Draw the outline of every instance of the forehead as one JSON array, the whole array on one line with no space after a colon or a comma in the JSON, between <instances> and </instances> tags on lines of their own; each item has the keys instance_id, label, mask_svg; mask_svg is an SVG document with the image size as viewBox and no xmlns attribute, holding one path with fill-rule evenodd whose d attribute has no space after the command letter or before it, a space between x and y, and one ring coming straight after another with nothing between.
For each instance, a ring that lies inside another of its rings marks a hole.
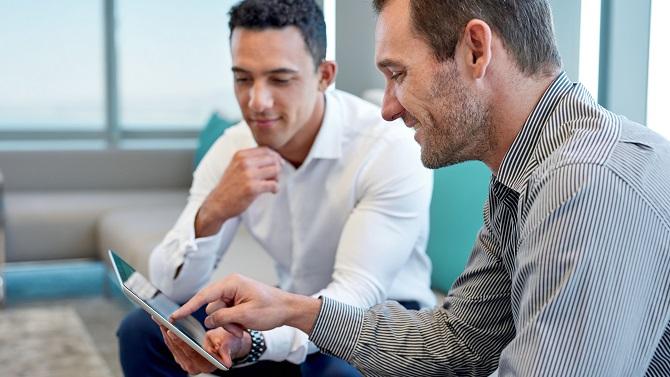
<instances>
[{"instance_id":1,"label":"forehead","mask_svg":"<svg viewBox=\"0 0 670 377\"><path fill-rule=\"evenodd\" d=\"M231 53L234 66L249 70L256 68L283 67L297 69L306 64L313 65L313 60L300 31L297 27L291 26L279 29L269 29L257 30L239 27L234 29L231 38Z\"/></svg>"},{"instance_id":2,"label":"forehead","mask_svg":"<svg viewBox=\"0 0 670 377\"><path fill-rule=\"evenodd\" d=\"M375 35L375 59L378 65L386 66L390 63L398 63L401 65L406 65L418 59L423 59L425 54L430 49L424 40L417 37L411 25L410 8L409 1L401 0L390 0L380 13L377 21Z\"/></svg>"}]
</instances>

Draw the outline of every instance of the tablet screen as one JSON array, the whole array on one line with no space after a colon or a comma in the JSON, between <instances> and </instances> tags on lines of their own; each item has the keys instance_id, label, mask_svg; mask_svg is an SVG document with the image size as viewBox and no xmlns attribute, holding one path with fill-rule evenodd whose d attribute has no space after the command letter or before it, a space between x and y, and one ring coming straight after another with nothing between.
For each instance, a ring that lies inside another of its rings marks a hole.
<instances>
[{"instance_id":1,"label":"tablet screen","mask_svg":"<svg viewBox=\"0 0 670 377\"><path fill-rule=\"evenodd\" d=\"M143 276L117 255L111 252L112 260L116 267L117 275L123 285L139 299L154 310L165 319L169 320L170 315L180 307L174 302L156 288ZM203 347L204 347L205 330L198 320L191 316L175 321L174 325L193 341Z\"/></svg>"}]
</instances>

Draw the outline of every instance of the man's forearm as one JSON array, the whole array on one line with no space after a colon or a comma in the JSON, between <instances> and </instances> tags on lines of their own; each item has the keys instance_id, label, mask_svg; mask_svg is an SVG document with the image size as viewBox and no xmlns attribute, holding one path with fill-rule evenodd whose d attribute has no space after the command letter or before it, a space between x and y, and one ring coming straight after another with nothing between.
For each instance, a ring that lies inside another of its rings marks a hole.
<instances>
[{"instance_id":1,"label":"man's forearm","mask_svg":"<svg viewBox=\"0 0 670 377\"><path fill-rule=\"evenodd\" d=\"M196 214L194 222L195 237L198 238L206 237L214 235L218 233L222 226L229 217L219 209L219 206L210 202L209 200L205 200Z\"/></svg>"}]
</instances>

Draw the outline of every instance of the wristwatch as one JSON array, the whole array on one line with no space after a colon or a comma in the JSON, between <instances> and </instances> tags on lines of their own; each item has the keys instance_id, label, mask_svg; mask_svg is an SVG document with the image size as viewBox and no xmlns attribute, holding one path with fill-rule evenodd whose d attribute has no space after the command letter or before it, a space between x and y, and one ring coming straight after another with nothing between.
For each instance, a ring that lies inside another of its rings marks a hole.
<instances>
[{"instance_id":1,"label":"wristwatch","mask_svg":"<svg viewBox=\"0 0 670 377\"><path fill-rule=\"evenodd\" d=\"M236 360L233 362L237 365L240 364L244 364L256 362L266 350L266 345L264 337L262 332L254 330L247 329L246 331L248 332L251 338L251 348L249 353L244 358Z\"/></svg>"}]
</instances>

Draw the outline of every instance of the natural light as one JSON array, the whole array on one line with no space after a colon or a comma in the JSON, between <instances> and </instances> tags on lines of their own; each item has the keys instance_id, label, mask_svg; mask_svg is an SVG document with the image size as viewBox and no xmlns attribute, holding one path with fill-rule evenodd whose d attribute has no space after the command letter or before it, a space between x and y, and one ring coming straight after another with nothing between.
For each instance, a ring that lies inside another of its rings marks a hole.
<instances>
[{"instance_id":1,"label":"natural light","mask_svg":"<svg viewBox=\"0 0 670 377\"><path fill-rule=\"evenodd\" d=\"M335 0L324 0L323 4L323 8L324 18L326 24L327 42L327 49L326 60L335 60L336 58L335 38L336 28L335 24L336 22L336 7Z\"/></svg>"},{"instance_id":2,"label":"natural light","mask_svg":"<svg viewBox=\"0 0 670 377\"><path fill-rule=\"evenodd\" d=\"M670 23L667 21L670 16L670 2L659 0L654 0L651 4L651 16L649 60L648 92L647 99L647 125L670 140L670 124L666 118L667 111L663 108L667 106L667 102L664 98L664 94L670 84L670 73L665 65L670 57L670 53L667 48L667 36L670 35Z\"/></svg>"},{"instance_id":3,"label":"natural light","mask_svg":"<svg viewBox=\"0 0 670 377\"><path fill-rule=\"evenodd\" d=\"M580 40L579 67L579 80L590 92L596 101L598 100L599 70L600 58L600 30L601 8L601 0L582 0L581 5Z\"/></svg>"}]
</instances>

